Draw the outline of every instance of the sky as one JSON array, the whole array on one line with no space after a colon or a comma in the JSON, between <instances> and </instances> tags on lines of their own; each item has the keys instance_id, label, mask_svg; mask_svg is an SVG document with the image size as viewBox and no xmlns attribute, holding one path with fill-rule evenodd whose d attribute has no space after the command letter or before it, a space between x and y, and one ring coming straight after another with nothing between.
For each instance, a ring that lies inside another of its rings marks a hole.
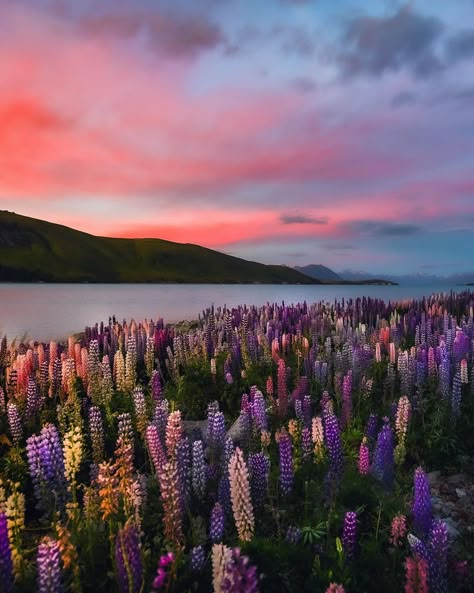
<instances>
[{"instance_id":1,"label":"sky","mask_svg":"<svg viewBox=\"0 0 474 593\"><path fill-rule=\"evenodd\" d=\"M336 270L352 269L372 272L449 274L474 270L474 0L399 2L395 0L79 0L0 0L0 208L66 225L98 235L120 237L152 237L197 244L256 261L289 265L324 264Z\"/></svg>"}]
</instances>

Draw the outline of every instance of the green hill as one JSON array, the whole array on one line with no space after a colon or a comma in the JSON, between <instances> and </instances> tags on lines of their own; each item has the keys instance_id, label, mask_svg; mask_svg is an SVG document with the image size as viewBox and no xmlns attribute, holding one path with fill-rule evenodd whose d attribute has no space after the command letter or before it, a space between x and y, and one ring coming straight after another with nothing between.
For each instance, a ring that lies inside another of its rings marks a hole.
<instances>
[{"instance_id":1,"label":"green hill","mask_svg":"<svg viewBox=\"0 0 474 593\"><path fill-rule=\"evenodd\" d=\"M289 267L251 262L196 245L176 243L158 239L126 239L98 237L60 225L22 216L6 211L0 211L0 281L43 282L168 283L286 283L319 284L319 282Z\"/></svg>"}]
</instances>

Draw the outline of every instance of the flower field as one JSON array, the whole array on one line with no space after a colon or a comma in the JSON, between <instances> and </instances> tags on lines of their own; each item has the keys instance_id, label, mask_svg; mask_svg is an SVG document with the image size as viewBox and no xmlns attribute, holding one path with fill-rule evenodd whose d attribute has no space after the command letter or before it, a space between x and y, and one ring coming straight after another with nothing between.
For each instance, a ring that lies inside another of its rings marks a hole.
<instances>
[{"instance_id":1,"label":"flower field","mask_svg":"<svg viewBox=\"0 0 474 593\"><path fill-rule=\"evenodd\" d=\"M433 506L429 472L440 471L443 479L462 472L474 484L474 293L468 291L393 303L368 298L328 303L209 309L188 330L165 326L163 320L98 324L64 343L9 343L5 337L0 345L0 592L177 592L254 593L303 592L354 593L373 592L440 593L473 591L474 525L468 522L454 531L443 508ZM474 485L466 499L474 499Z\"/></svg>"}]
</instances>

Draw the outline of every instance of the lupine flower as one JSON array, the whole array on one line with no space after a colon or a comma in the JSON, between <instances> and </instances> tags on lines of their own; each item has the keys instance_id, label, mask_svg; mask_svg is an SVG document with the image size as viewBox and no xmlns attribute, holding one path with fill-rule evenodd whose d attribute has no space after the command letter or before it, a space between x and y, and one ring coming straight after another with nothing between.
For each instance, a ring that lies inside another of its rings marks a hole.
<instances>
[{"instance_id":1,"label":"lupine flower","mask_svg":"<svg viewBox=\"0 0 474 593\"><path fill-rule=\"evenodd\" d=\"M189 440L187 436L184 436L178 443L176 451L176 459L180 485L180 498L183 505L183 510L184 512L184 507L189 500L191 492L191 464Z\"/></svg>"},{"instance_id":2,"label":"lupine flower","mask_svg":"<svg viewBox=\"0 0 474 593\"><path fill-rule=\"evenodd\" d=\"M363 437L360 447L359 451L358 470L361 475L368 475L370 468L370 461L369 448L367 444L367 437Z\"/></svg>"},{"instance_id":3,"label":"lupine flower","mask_svg":"<svg viewBox=\"0 0 474 593\"><path fill-rule=\"evenodd\" d=\"M338 483L342 477L343 465L342 446L338 422L336 416L326 408L324 411L324 428L325 444L329 454L329 468L327 478L329 482Z\"/></svg>"},{"instance_id":4,"label":"lupine flower","mask_svg":"<svg viewBox=\"0 0 474 593\"><path fill-rule=\"evenodd\" d=\"M231 499L231 494L230 483L229 479L228 472L226 472L219 481L218 490L218 501L221 505L225 513L225 515L229 516L232 510Z\"/></svg>"},{"instance_id":5,"label":"lupine flower","mask_svg":"<svg viewBox=\"0 0 474 593\"><path fill-rule=\"evenodd\" d=\"M258 431L265 430L267 429L267 419L265 405L265 401L262 393L258 389L255 393L251 406L251 415L254 422L255 426Z\"/></svg>"},{"instance_id":6,"label":"lupine flower","mask_svg":"<svg viewBox=\"0 0 474 593\"><path fill-rule=\"evenodd\" d=\"M211 541L214 543L219 543L222 541L224 532L224 514L223 509L220 503L216 502L211 512L209 532Z\"/></svg>"},{"instance_id":7,"label":"lupine flower","mask_svg":"<svg viewBox=\"0 0 474 593\"><path fill-rule=\"evenodd\" d=\"M164 586L167 582L169 574L168 569L169 565L173 563L175 558L173 552L168 552L160 557L158 564L157 574L153 581L152 586L154 590L158 590Z\"/></svg>"},{"instance_id":8,"label":"lupine flower","mask_svg":"<svg viewBox=\"0 0 474 593\"><path fill-rule=\"evenodd\" d=\"M83 437L80 427L76 427L71 429L65 434L63 443L64 451L64 468L66 480L71 484L75 483L76 479L75 477L80 468L83 456Z\"/></svg>"},{"instance_id":9,"label":"lupine flower","mask_svg":"<svg viewBox=\"0 0 474 593\"><path fill-rule=\"evenodd\" d=\"M379 433L377 440L372 467L372 472L376 478L382 482L386 488L390 488L392 486L394 475L394 456L393 435L392 430L388 422L388 418L386 418L383 426Z\"/></svg>"},{"instance_id":10,"label":"lupine flower","mask_svg":"<svg viewBox=\"0 0 474 593\"><path fill-rule=\"evenodd\" d=\"M169 413L169 405L168 400L162 399L156 404L154 412L153 423L157 428L161 440L164 446L165 440L165 436Z\"/></svg>"},{"instance_id":11,"label":"lupine flower","mask_svg":"<svg viewBox=\"0 0 474 593\"><path fill-rule=\"evenodd\" d=\"M287 530L285 538L287 542L288 542L294 545L298 544L301 539L302 535L301 529L295 526L289 526Z\"/></svg>"},{"instance_id":12,"label":"lupine flower","mask_svg":"<svg viewBox=\"0 0 474 593\"><path fill-rule=\"evenodd\" d=\"M320 416L317 416L312 419L312 438L314 445L314 453L317 461L321 461L324 457L324 431L322 419Z\"/></svg>"},{"instance_id":13,"label":"lupine flower","mask_svg":"<svg viewBox=\"0 0 474 593\"><path fill-rule=\"evenodd\" d=\"M400 547L403 543L403 541L407 533L406 516L402 514L399 514L393 517L391 525L391 535L389 540L391 544L396 547Z\"/></svg>"},{"instance_id":14,"label":"lupine flower","mask_svg":"<svg viewBox=\"0 0 474 593\"><path fill-rule=\"evenodd\" d=\"M430 530L433 518L432 515L432 508L431 497L428 479L422 468L418 467L415 471L414 478L414 495L412 507L413 521L416 532L423 538L427 537Z\"/></svg>"},{"instance_id":15,"label":"lupine flower","mask_svg":"<svg viewBox=\"0 0 474 593\"><path fill-rule=\"evenodd\" d=\"M225 593L258 593L259 590L258 583L257 567L249 565L249 560L247 556L242 556L239 547L232 550L231 560L227 565L223 581L221 585L222 589Z\"/></svg>"},{"instance_id":16,"label":"lupine flower","mask_svg":"<svg viewBox=\"0 0 474 593\"><path fill-rule=\"evenodd\" d=\"M217 410L208 421L208 445L211 451L211 457L216 460L220 455L224 446L226 433L225 428L225 418L223 413Z\"/></svg>"},{"instance_id":17,"label":"lupine flower","mask_svg":"<svg viewBox=\"0 0 474 593\"><path fill-rule=\"evenodd\" d=\"M222 583L226 575L228 565L231 561L232 557L232 550L223 544L214 544L212 548L212 563L213 589L214 593L223 593Z\"/></svg>"},{"instance_id":18,"label":"lupine flower","mask_svg":"<svg viewBox=\"0 0 474 593\"><path fill-rule=\"evenodd\" d=\"M178 410L173 412L169 415L167 424L166 429L166 437L165 435L166 448L169 458L173 458L176 456L176 452L177 446L182 437L183 433L183 426L181 416L181 412Z\"/></svg>"},{"instance_id":19,"label":"lupine flower","mask_svg":"<svg viewBox=\"0 0 474 593\"><path fill-rule=\"evenodd\" d=\"M158 429L155 424L150 424L146 430L146 441L151 459L152 460L156 475L160 475L167 461L166 454L159 436Z\"/></svg>"},{"instance_id":20,"label":"lupine flower","mask_svg":"<svg viewBox=\"0 0 474 593\"><path fill-rule=\"evenodd\" d=\"M428 593L428 563L425 559L415 555L414 557L408 557L405 564L406 570L406 574L405 593Z\"/></svg>"},{"instance_id":21,"label":"lupine flower","mask_svg":"<svg viewBox=\"0 0 474 593\"><path fill-rule=\"evenodd\" d=\"M267 492L269 472L270 470L270 459L263 453L257 453L249 455L248 462L250 477L252 499L253 503L256 508L261 507L265 498Z\"/></svg>"},{"instance_id":22,"label":"lupine flower","mask_svg":"<svg viewBox=\"0 0 474 593\"><path fill-rule=\"evenodd\" d=\"M64 590L62 581L61 560L59 548L57 541L49 537L45 537L39 546L37 556L38 578L38 593L60 593Z\"/></svg>"},{"instance_id":23,"label":"lupine flower","mask_svg":"<svg viewBox=\"0 0 474 593\"><path fill-rule=\"evenodd\" d=\"M200 572L203 570L205 563L205 551L202 545L200 545L193 548L190 553L190 557L191 569L195 572Z\"/></svg>"},{"instance_id":24,"label":"lupine flower","mask_svg":"<svg viewBox=\"0 0 474 593\"><path fill-rule=\"evenodd\" d=\"M434 520L431 527L428 547L429 553L429 579L430 591L433 593L447 593L448 589L447 571L448 537L447 524L440 520Z\"/></svg>"},{"instance_id":25,"label":"lupine flower","mask_svg":"<svg viewBox=\"0 0 474 593\"><path fill-rule=\"evenodd\" d=\"M159 372L156 369L152 371L151 379L152 395L153 401L157 402L161 400L163 393L160 376Z\"/></svg>"},{"instance_id":26,"label":"lupine flower","mask_svg":"<svg viewBox=\"0 0 474 593\"><path fill-rule=\"evenodd\" d=\"M280 476L280 484L283 494L287 495L291 493L293 486L293 476L294 472L293 468L292 445L290 436L286 431L282 431L279 440L279 454Z\"/></svg>"},{"instance_id":27,"label":"lupine flower","mask_svg":"<svg viewBox=\"0 0 474 593\"><path fill-rule=\"evenodd\" d=\"M164 531L166 539L177 549L181 549L184 538L182 526L182 511L183 505L180 496L180 481L177 466L174 459L164 465L162 473L160 477L161 494L163 502L164 512Z\"/></svg>"},{"instance_id":28,"label":"lupine flower","mask_svg":"<svg viewBox=\"0 0 474 593\"><path fill-rule=\"evenodd\" d=\"M307 460L309 459L312 453L313 446L312 445L312 441L311 432L309 428L305 427L302 431L301 438L302 454L304 459Z\"/></svg>"},{"instance_id":29,"label":"lupine flower","mask_svg":"<svg viewBox=\"0 0 474 593\"><path fill-rule=\"evenodd\" d=\"M288 399L287 389L286 382L286 367L285 362L282 358L278 358L278 376L277 383L278 405L278 411L280 418L285 418L287 413Z\"/></svg>"},{"instance_id":30,"label":"lupine flower","mask_svg":"<svg viewBox=\"0 0 474 593\"><path fill-rule=\"evenodd\" d=\"M133 389L132 395L136 424L139 432L143 434L145 430L148 423L146 406L145 397L143 391L141 387L138 386Z\"/></svg>"},{"instance_id":31,"label":"lupine flower","mask_svg":"<svg viewBox=\"0 0 474 593\"><path fill-rule=\"evenodd\" d=\"M143 571L138 530L132 522L128 522L117 534L115 550L115 557L117 569L118 582L121 593L140 593L143 583Z\"/></svg>"},{"instance_id":32,"label":"lupine flower","mask_svg":"<svg viewBox=\"0 0 474 593\"><path fill-rule=\"evenodd\" d=\"M347 426L350 423L352 414L352 373L350 370L343 380L342 397L342 408L341 423L343 427Z\"/></svg>"},{"instance_id":33,"label":"lupine flower","mask_svg":"<svg viewBox=\"0 0 474 593\"><path fill-rule=\"evenodd\" d=\"M22 423L20 415L18 408L16 404L12 402L8 402L7 407L7 415L9 427L13 442L16 445L18 445L22 437Z\"/></svg>"},{"instance_id":34,"label":"lupine flower","mask_svg":"<svg viewBox=\"0 0 474 593\"><path fill-rule=\"evenodd\" d=\"M357 516L355 512L345 512L342 537L342 542L345 554L348 559L351 559L354 555L356 543L357 527Z\"/></svg>"},{"instance_id":35,"label":"lupine flower","mask_svg":"<svg viewBox=\"0 0 474 593\"><path fill-rule=\"evenodd\" d=\"M345 593L345 589L344 589L343 585L334 583L330 583L325 593Z\"/></svg>"},{"instance_id":36,"label":"lupine flower","mask_svg":"<svg viewBox=\"0 0 474 593\"><path fill-rule=\"evenodd\" d=\"M204 457L203 444L201 440L198 440L193 442L192 459L192 485L195 493L198 498L203 499L206 491L206 470Z\"/></svg>"},{"instance_id":37,"label":"lupine flower","mask_svg":"<svg viewBox=\"0 0 474 593\"><path fill-rule=\"evenodd\" d=\"M369 444L374 442L376 438L377 434L378 418L376 414L370 414L367 425L365 431L365 437L366 435L369 441Z\"/></svg>"},{"instance_id":38,"label":"lupine flower","mask_svg":"<svg viewBox=\"0 0 474 593\"><path fill-rule=\"evenodd\" d=\"M102 418L101 413L99 408L95 406L91 406L89 410L89 432L91 440L93 461L97 464L103 460L104 454L104 438Z\"/></svg>"},{"instance_id":39,"label":"lupine flower","mask_svg":"<svg viewBox=\"0 0 474 593\"><path fill-rule=\"evenodd\" d=\"M8 536L10 543L13 565L13 569L15 576L19 575L22 562L21 552L20 548L21 544L21 538L25 525L25 495L19 491L20 486L19 482L11 484L12 490L6 501L5 508L5 513L7 520Z\"/></svg>"},{"instance_id":40,"label":"lupine flower","mask_svg":"<svg viewBox=\"0 0 474 593\"><path fill-rule=\"evenodd\" d=\"M118 435L117 440L133 443L134 437L134 432L133 428L132 421L130 414L126 412L119 415L118 418Z\"/></svg>"},{"instance_id":41,"label":"lupine flower","mask_svg":"<svg viewBox=\"0 0 474 593\"><path fill-rule=\"evenodd\" d=\"M248 470L243 457L241 449L237 447L229 463L229 476L233 514L240 541L250 541L253 536L255 523L250 493Z\"/></svg>"},{"instance_id":42,"label":"lupine flower","mask_svg":"<svg viewBox=\"0 0 474 593\"><path fill-rule=\"evenodd\" d=\"M8 535L7 520L6 514L2 512L0 515L0 582L2 583L3 591L6 593L11 593L13 590L14 577L13 572L12 554Z\"/></svg>"}]
</instances>

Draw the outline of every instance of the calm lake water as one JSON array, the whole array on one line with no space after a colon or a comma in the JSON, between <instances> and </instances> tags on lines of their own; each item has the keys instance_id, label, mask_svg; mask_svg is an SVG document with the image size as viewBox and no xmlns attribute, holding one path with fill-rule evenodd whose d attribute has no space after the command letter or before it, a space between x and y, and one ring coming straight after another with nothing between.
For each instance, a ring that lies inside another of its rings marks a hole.
<instances>
[{"instance_id":1,"label":"calm lake water","mask_svg":"<svg viewBox=\"0 0 474 593\"><path fill-rule=\"evenodd\" d=\"M119 319L135 320L163 318L167 323L196 319L199 313L212 305L233 307L242 304L288 303L324 301L362 296L368 296L392 300L420 297L434 293L464 290L461 286L438 285L424 286L348 286L288 285L123 285L97 284L6 284L0 284L0 335L6 334L9 338L27 336L36 340L48 341L52 339L61 339L83 330L85 326L102 321L107 322L109 317L114 315Z\"/></svg>"}]
</instances>

